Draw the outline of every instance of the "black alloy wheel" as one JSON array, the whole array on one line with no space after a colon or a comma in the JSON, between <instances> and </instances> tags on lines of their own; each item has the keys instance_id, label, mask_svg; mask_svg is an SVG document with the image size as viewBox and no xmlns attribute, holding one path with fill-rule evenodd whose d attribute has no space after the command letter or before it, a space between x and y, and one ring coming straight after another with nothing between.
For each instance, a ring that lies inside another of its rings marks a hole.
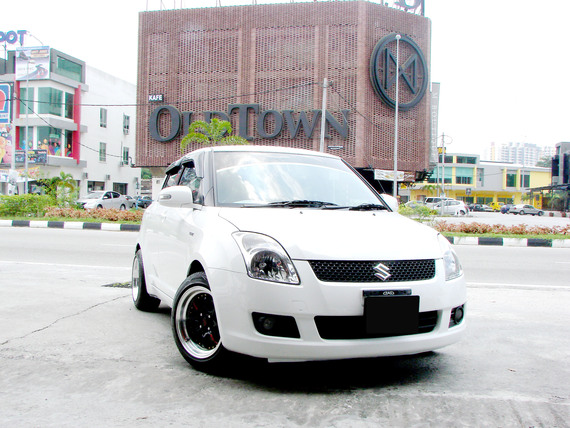
<instances>
[{"instance_id":1,"label":"black alloy wheel","mask_svg":"<svg viewBox=\"0 0 570 428\"><path fill-rule=\"evenodd\" d=\"M175 297L171 314L171 323L175 342L181 354L191 365L201 370L221 369L224 365L229 352L223 347L217 319L214 301L206 276L202 271L191 275L182 283Z\"/></svg>"}]
</instances>

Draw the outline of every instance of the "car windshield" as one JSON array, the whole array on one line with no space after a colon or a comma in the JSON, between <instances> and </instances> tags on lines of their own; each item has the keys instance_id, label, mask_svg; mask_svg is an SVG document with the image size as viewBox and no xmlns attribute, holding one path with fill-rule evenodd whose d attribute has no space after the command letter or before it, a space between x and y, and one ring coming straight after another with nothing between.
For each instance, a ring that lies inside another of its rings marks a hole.
<instances>
[{"instance_id":1,"label":"car windshield","mask_svg":"<svg viewBox=\"0 0 570 428\"><path fill-rule=\"evenodd\" d=\"M316 156L281 153L247 152L216 152L214 160L216 187L216 205L234 206L316 207L314 208L355 207L371 209L375 207L384 208L382 203L371 189L340 159Z\"/></svg>"},{"instance_id":2,"label":"car windshield","mask_svg":"<svg viewBox=\"0 0 570 428\"><path fill-rule=\"evenodd\" d=\"M88 194L85 198L86 199L97 199L101 198L104 192L100 191L102 192L93 192Z\"/></svg>"}]
</instances>

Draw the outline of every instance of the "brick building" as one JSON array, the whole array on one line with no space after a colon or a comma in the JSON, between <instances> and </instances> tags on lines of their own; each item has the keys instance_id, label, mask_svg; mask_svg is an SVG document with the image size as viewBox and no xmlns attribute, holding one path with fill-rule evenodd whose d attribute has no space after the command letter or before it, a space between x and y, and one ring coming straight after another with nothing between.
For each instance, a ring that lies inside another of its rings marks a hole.
<instances>
[{"instance_id":1,"label":"brick building","mask_svg":"<svg viewBox=\"0 0 570 428\"><path fill-rule=\"evenodd\" d=\"M191 122L216 117L230 120L235 131L255 144L289 146L319 151L320 141L324 78L333 83L327 89L325 150L340 156L372 178L375 172L393 170L396 79L396 57L400 63L399 86L398 169L409 177L428 168L430 141L429 65L431 23L427 18L379 4L363 1L292 3L141 12L139 27L139 57L137 103L137 166L164 167L180 156L179 144ZM397 43L395 35L403 37Z\"/></svg>"}]
</instances>

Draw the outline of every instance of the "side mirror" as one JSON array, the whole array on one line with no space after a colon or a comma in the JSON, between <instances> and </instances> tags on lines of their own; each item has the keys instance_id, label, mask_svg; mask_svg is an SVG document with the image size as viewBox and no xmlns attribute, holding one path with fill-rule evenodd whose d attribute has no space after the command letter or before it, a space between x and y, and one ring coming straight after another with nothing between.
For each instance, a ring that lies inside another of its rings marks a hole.
<instances>
[{"instance_id":1,"label":"side mirror","mask_svg":"<svg viewBox=\"0 0 570 428\"><path fill-rule=\"evenodd\" d=\"M177 207L179 208L185 206L190 208L193 204L193 198L192 191L189 187L185 186L172 186L164 189L159 193L158 199L158 203L165 206L170 207Z\"/></svg>"},{"instance_id":2,"label":"side mirror","mask_svg":"<svg viewBox=\"0 0 570 428\"><path fill-rule=\"evenodd\" d=\"M397 212L398 210L398 200L394 197L392 195L386 194L381 194L380 196L392 211Z\"/></svg>"}]
</instances>

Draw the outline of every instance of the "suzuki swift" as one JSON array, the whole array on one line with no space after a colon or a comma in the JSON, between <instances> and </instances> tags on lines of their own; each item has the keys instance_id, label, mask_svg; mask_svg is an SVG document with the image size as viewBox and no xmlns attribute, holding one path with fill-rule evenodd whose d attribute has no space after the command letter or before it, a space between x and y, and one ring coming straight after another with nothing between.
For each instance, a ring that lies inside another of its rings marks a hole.
<instances>
[{"instance_id":1,"label":"suzuki swift","mask_svg":"<svg viewBox=\"0 0 570 428\"><path fill-rule=\"evenodd\" d=\"M201 149L186 155L168 167L163 186L156 201L146 210L141 224L132 270L132 293L135 306L140 310L153 311L162 303L171 308L171 323L174 340L182 356L196 368L209 369L225 364L237 353L266 359L272 362L305 361L404 355L429 351L457 342L465 331L466 286L460 262L447 239L433 229L399 215L395 198L377 193L348 163L336 156L317 152L277 147L221 146Z\"/></svg>"}]
</instances>

